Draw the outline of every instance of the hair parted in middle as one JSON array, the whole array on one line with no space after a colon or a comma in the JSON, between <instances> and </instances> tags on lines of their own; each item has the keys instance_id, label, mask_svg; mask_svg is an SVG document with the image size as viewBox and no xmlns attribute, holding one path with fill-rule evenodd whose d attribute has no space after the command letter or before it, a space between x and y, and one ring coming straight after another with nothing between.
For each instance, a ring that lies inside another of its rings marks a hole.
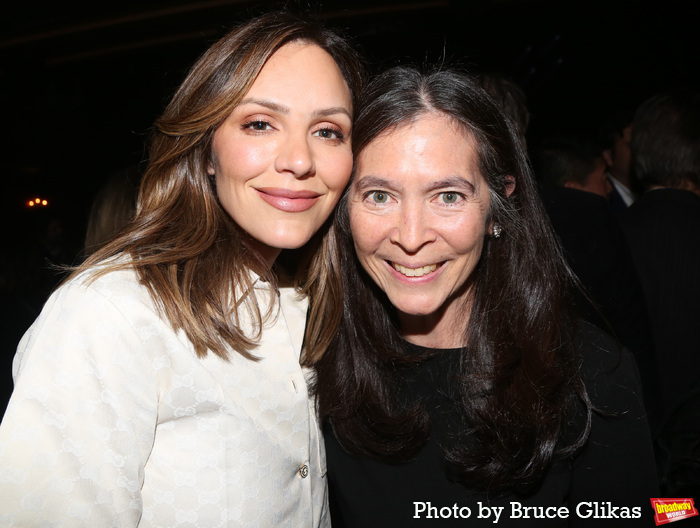
<instances>
[{"instance_id":1,"label":"hair parted in middle","mask_svg":"<svg viewBox=\"0 0 700 528\"><path fill-rule=\"evenodd\" d=\"M357 111L353 140L355 158L374 140L427 115L441 115L459 125L474 140L480 173L489 185L491 209L487 221L502 225L500 239L486 238L481 259L470 278L472 295L463 308L463 340L459 378L460 410L466 428L457 442L445 450L445 456L465 483L494 491L507 488L524 489L536 483L554 456L570 453L584 442L590 426L590 403L579 375L574 340L575 316L569 305L569 288L575 280L566 263L541 203L517 130L473 77L446 69L423 73L412 67L395 67L376 77L364 92ZM318 364L315 390L319 400L321 418L328 421L341 444L351 452L391 462L409 460L427 440L431 422L419 402L404 403L396 392L401 383L401 369L415 360L415 355L406 355L394 311L385 294L372 281L357 259L349 224L347 191L335 219L345 292L343 316L337 336ZM583 407L587 420L572 440L567 426L571 417Z\"/></svg>"},{"instance_id":2,"label":"hair parted in middle","mask_svg":"<svg viewBox=\"0 0 700 528\"><path fill-rule=\"evenodd\" d=\"M345 38L313 21L284 12L271 12L258 17L234 29L209 48L194 65L155 124L150 151L149 163L142 180L135 219L109 244L88 259L77 271L99 265L103 274L114 269L133 267L175 329L183 329L200 357L212 352L226 359L229 348L249 358L261 333L263 321L272 314L274 303L262 311L250 293L253 283L252 272L262 278L273 290L276 286L276 276L263 258L255 252L247 234L237 226L219 203L214 177L207 174L212 155L213 134L248 92L268 59L284 45L297 42L319 46L334 59L349 89L354 107L365 80L364 62ZM315 351L325 349L331 335L322 322L340 318L341 292L335 265L330 264L333 242L327 233L329 222L309 245L319 251L310 251L310 261L300 266L297 284L309 298L311 316L305 339L303 362L313 363ZM257 330L257 335L246 335L239 326L241 310L248 311ZM132 261L113 260L121 254L130 254Z\"/></svg>"}]
</instances>

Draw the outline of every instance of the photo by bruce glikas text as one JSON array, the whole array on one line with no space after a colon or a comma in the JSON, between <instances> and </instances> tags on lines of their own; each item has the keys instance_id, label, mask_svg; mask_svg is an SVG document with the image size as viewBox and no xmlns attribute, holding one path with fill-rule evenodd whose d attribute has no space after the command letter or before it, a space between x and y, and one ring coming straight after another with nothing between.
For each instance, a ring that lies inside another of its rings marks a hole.
<instances>
[{"instance_id":1,"label":"photo by bruce glikas text","mask_svg":"<svg viewBox=\"0 0 700 528\"><path fill-rule=\"evenodd\" d=\"M496 523L503 519L566 519L573 516L583 519L639 519L642 515L642 508L638 506L633 507L619 506L614 505L610 502L581 502L571 511L567 506L524 506L520 503L512 501L509 508L505 506L489 506L477 501L476 507L461 506L456 503L451 506L437 506L429 502L414 502L414 519L489 519Z\"/></svg>"}]
</instances>

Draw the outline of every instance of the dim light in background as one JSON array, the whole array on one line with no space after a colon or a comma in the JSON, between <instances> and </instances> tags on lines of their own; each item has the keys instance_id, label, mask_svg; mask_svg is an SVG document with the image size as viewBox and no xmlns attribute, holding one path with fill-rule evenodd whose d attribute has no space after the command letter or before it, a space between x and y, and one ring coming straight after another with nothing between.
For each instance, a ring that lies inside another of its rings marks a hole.
<instances>
[{"instance_id":1,"label":"dim light in background","mask_svg":"<svg viewBox=\"0 0 700 528\"><path fill-rule=\"evenodd\" d=\"M49 203L47 199L37 197L26 202L27 206L32 207L44 207L48 206Z\"/></svg>"}]
</instances>

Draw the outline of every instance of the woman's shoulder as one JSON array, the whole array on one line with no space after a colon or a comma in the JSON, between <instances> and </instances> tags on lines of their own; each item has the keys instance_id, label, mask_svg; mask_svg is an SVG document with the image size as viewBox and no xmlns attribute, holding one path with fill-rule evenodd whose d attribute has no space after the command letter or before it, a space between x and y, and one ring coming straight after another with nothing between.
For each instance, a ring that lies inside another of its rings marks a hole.
<instances>
[{"instance_id":1,"label":"woman's shoulder","mask_svg":"<svg viewBox=\"0 0 700 528\"><path fill-rule=\"evenodd\" d=\"M641 399L641 384L635 359L629 350L625 348L611 336L595 326L586 322L581 322L577 330L576 339L577 347L580 353L580 374L593 404L599 408L613 406L615 402L620 403L633 399L637 404Z\"/></svg>"},{"instance_id":2,"label":"woman's shoulder","mask_svg":"<svg viewBox=\"0 0 700 528\"><path fill-rule=\"evenodd\" d=\"M34 333L41 329L50 329L54 330L62 328L66 331L80 327L84 331L88 331L98 321L102 328L107 325L132 326L137 321L152 321L159 319L158 310L153 301L146 286L141 283L135 270L129 266L128 259L122 258L117 261L109 261L78 271L55 290L46 301L41 312L28 333Z\"/></svg>"},{"instance_id":3,"label":"woman's shoulder","mask_svg":"<svg viewBox=\"0 0 700 528\"><path fill-rule=\"evenodd\" d=\"M147 303L150 298L148 290L140 281L137 273L131 263L131 259L125 256L121 256L116 258L101 262L93 266L78 271L60 286L51 297L58 296L74 296L86 298L93 297L102 297L116 303L132 301L132 302Z\"/></svg>"},{"instance_id":4,"label":"woman's shoulder","mask_svg":"<svg viewBox=\"0 0 700 528\"><path fill-rule=\"evenodd\" d=\"M576 347L580 354L582 361L582 368L586 371L597 366L602 365L612 368L618 363L623 351L622 347L613 337L596 326L586 321L580 320L577 326L575 336Z\"/></svg>"},{"instance_id":5,"label":"woman's shoulder","mask_svg":"<svg viewBox=\"0 0 700 528\"><path fill-rule=\"evenodd\" d=\"M111 263L104 263L78 272L61 285L48 299L39 315L20 341L12 370L16 376L31 362L58 364L62 362L73 364L83 360L88 356L97 363L114 355L123 361L141 355L145 361L151 355L158 354L165 345L176 346L178 337L163 320L150 297L147 288L140 283L136 272L128 267L112 267ZM149 352L145 354L138 354L143 349Z\"/></svg>"}]
</instances>

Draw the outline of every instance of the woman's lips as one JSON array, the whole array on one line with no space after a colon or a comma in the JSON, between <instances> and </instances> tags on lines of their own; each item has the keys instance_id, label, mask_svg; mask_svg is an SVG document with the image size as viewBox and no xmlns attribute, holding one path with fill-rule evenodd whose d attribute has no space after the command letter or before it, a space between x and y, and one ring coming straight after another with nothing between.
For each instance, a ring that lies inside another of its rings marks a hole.
<instances>
[{"instance_id":1,"label":"woman's lips","mask_svg":"<svg viewBox=\"0 0 700 528\"><path fill-rule=\"evenodd\" d=\"M316 203L321 195L312 191L294 191L282 188L258 188L257 191L260 195L262 199L272 206L281 211L294 213L308 210Z\"/></svg>"}]
</instances>

